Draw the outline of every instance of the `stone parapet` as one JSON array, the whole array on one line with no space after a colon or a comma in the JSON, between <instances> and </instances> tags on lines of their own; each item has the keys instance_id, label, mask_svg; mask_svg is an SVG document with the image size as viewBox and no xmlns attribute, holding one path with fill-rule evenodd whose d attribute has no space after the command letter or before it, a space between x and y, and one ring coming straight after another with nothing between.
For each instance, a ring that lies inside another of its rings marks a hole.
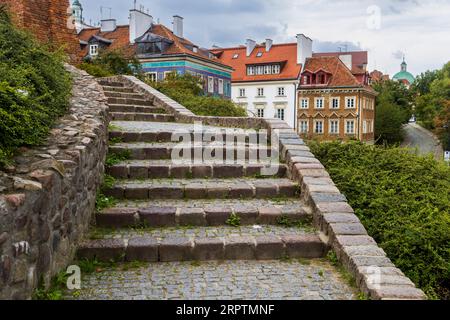
<instances>
[{"instance_id":1,"label":"stone parapet","mask_svg":"<svg viewBox=\"0 0 450 320\"><path fill-rule=\"evenodd\" d=\"M71 99L68 113L57 122L42 146L31 149L22 148L11 166L0 172L0 299L29 299L41 280L48 286L51 278L66 267L72 261L79 242L88 230L93 216L97 191L102 179L107 148L107 129L109 121L106 100L102 90L94 78L70 66L66 66L73 78L73 95Z\"/></svg>"}]
</instances>

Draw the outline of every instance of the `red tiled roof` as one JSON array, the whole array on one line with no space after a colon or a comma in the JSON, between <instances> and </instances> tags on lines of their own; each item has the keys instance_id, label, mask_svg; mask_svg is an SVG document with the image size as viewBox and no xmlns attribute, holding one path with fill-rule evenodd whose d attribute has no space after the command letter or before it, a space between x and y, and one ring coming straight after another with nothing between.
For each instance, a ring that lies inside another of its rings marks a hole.
<instances>
[{"instance_id":1,"label":"red tiled roof","mask_svg":"<svg viewBox=\"0 0 450 320\"><path fill-rule=\"evenodd\" d=\"M129 39L129 25L125 25L121 26L118 26L115 31L109 32L101 32L100 28L83 29L78 36L81 41L88 41L95 35L112 41L112 45L108 46L108 50L120 50L130 57L136 53L137 45L135 44L130 44ZM191 47L195 46L193 43L186 39L175 36L172 31L163 25L159 24L154 24L149 31L172 41L174 42L165 53L170 55L177 54L184 54L208 60L214 63L222 64L218 59L209 57L206 51L199 49L197 53L186 47L187 46ZM82 53L83 57L88 54L88 48L85 48ZM230 66L224 65L222 67L228 67Z\"/></svg>"},{"instance_id":2,"label":"red tiled roof","mask_svg":"<svg viewBox=\"0 0 450 320\"><path fill-rule=\"evenodd\" d=\"M231 66L235 70L232 74L232 81L235 82L272 81L277 80L283 80L298 79L301 71L301 65L297 64L297 43L289 43L285 44L274 44L268 53L266 50L265 45L257 45L249 57L246 56L246 46L239 47L214 49L210 50L217 55L219 60L223 63ZM277 63L282 64L281 74L272 75L247 75L247 65L268 64ZM257 57L258 52L262 52L262 57ZM234 59L232 58L238 53L238 58Z\"/></svg>"},{"instance_id":3,"label":"red tiled roof","mask_svg":"<svg viewBox=\"0 0 450 320\"><path fill-rule=\"evenodd\" d=\"M321 56L316 55L311 58L307 59L305 65L305 72L316 73L321 70L325 71L331 75L329 79L327 84L321 85L305 85L301 82L299 88L313 88L318 87L322 88L343 87L363 87L371 91L373 90L370 87L363 84L357 78L352 72L337 56L329 55Z\"/></svg>"},{"instance_id":4,"label":"red tiled roof","mask_svg":"<svg viewBox=\"0 0 450 320\"><path fill-rule=\"evenodd\" d=\"M338 57L342 55L351 55L352 57L352 73L365 73L366 71L362 69L363 65L368 65L368 52L366 51L353 51L351 52L337 52L317 53L313 53L313 57L329 57L331 56Z\"/></svg>"}]
</instances>

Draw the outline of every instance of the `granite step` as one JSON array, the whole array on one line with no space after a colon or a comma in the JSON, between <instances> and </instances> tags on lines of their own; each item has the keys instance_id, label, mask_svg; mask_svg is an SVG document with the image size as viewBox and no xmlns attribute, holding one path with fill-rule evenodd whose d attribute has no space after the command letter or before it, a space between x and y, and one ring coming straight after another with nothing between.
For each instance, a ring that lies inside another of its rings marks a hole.
<instances>
[{"instance_id":1,"label":"granite step","mask_svg":"<svg viewBox=\"0 0 450 320\"><path fill-rule=\"evenodd\" d=\"M140 200L151 199L245 199L254 198L261 199L287 197L293 197L299 195L300 186L289 179L278 178L256 179L253 178L249 179L168 179L146 180L119 180L112 186L104 190L104 195L120 199Z\"/></svg>"},{"instance_id":2,"label":"granite step","mask_svg":"<svg viewBox=\"0 0 450 320\"><path fill-rule=\"evenodd\" d=\"M222 161L204 161L196 163L192 161L175 162L171 160L127 160L107 168L107 173L112 176L118 179L157 179L166 178L187 179L194 178L198 179L219 178L232 178L253 177L264 178L264 168L271 168L270 172L266 177L279 177L281 178L286 176L287 168L285 164L277 165L266 165L262 163L250 163L243 161L239 161L232 164L226 164Z\"/></svg>"},{"instance_id":3,"label":"granite step","mask_svg":"<svg viewBox=\"0 0 450 320\"><path fill-rule=\"evenodd\" d=\"M110 81L99 79L98 82L101 85L105 87L119 87L121 88L125 87L125 84L121 82L115 81L117 82L111 81Z\"/></svg>"},{"instance_id":4,"label":"granite step","mask_svg":"<svg viewBox=\"0 0 450 320\"><path fill-rule=\"evenodd\" d=\"M130 159L137 160L144 160L173 159L174 155L179 159L189 160L200 159L205 159L220 161L228 160L249 161L255 162L261 160L269 162L273 149L269 146L260 146L253 144L237 144L233 145L219 144L209 144L205 143L199 146L192 143L185 144L173 142L157 143L138 143L117 143L110 146L109 151L112 154L122 154L126 152L130 155Z\"/></svg>"},{"instance_id":5,"label":"granite step","mask_svg":"<svg viewBox=\"0 0 450 320\"><path fill-rule=\"evenodd\" d=\"M325 256L328 250L327 246L320 238L317 232L309 228L289 228L277 226L253 226L231 227L216 227L172 228L144 229L94 230L90 238L81 243L77 253L78 259L84 259L102 261L114 261L118 262L131 261L160 262L189 261L234 260L271 260L291 258L320 258Z\"/></svg>"},{"instance_id":6,"label":"granite step","mask_svg":"<svg viewBox=\"0 0 450 320\"><path fill-rule=\"evenodd\" d=\"M143 106L133 105L113 104L109 104L109 111L111 112L124 113L158 113L162 114L166 113L165 109L153 106Z\"/></svg>"},{"instance_id":7,"label":"granite step","mask_svg":"<svg viewBox=\"0 0 450 320\"><path fill-rule=\"evenodd\" d=\"M114 207L105 209L96 214L96 226L102 228L121 228L141 226L154 227L195 226L224 226L232 215L239 217L241 225L252 225L256 224L269 225L295 224L308 222L312 220L311 209L300 200L295 198L287 198L278 200L262 199L242 200L238 199L218 200L191 200L187 201L181 200L133 201L125 201L117 203Z\"/></svg>"},{"instance_id":8,"label":"granite step","mask_svg":"<svg viewBox=\"0 0 450 320\"><path fill-rule=\"evenodd\" d=\"M127 113L111 112L110 114L112 118L113 121L135 121L158 122L174 122L176 118L172 115L163 114L157 113Z\"/></svg>"},{"instance_id":9,"label":"granite step","mask_svg":"<svg viewBox=\"0 0 450 320\"><path fill-rule=\"evenodd\" d=\"M108 99L108 103L111 104L115 104L132 105L149 106L153 106L153 102L146 99L142 99L124 98L119 98L109 97Z\"/></svg>"},{"instance_id":10,"label":"granite step","mask_svg":"<svg viewBox=\"0 0 450 320\"><path fill-rule=\"evenodd\" d=\"M141 94L133 92L126 92L108 91L104 90L105 96L109 98L119 98L138 99L143 99L143 97Z\"/></svg>"},{"instance_id":11,"label":"granite step","mask_svg":"<svg viewBox=\"0 0 450 320\"><path fill-rule=\"evenodd\" d=\"M103 85L103 90L106 92L111 92L128 93L133 93L135 92L133 88L129 87L117 87L113 86Z\"/></svg>"}]
</instances>

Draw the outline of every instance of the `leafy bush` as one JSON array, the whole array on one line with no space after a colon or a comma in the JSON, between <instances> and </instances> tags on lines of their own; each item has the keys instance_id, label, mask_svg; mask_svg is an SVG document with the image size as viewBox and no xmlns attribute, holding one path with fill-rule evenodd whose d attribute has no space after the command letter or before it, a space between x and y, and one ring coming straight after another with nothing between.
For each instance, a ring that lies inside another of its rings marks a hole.
<instances>
[{"instance_id":1,"label":"leafy bush","mask_svg":"<svg viewBox=\"0 0 450 320\"><path fill-rule=\"evenodd\" d=\"M205 96L202 87L202 83L200 79L189 74L179 75L172 73L162 82L151 82L143 79L156 89L179 103L197 115L204 116L233 117L246 117L247 115L246 111L242 108L234 104L231 100L223 99L216 97Z\"/></svg>"},{"instance_id":2,"label":"leafy bush","mask_svg":"<svg viewBox=\"0 0 450 320\"><path fill-rule=\"evenodd\" d=\"M334 142L332 143L311 143L311 149L327 168L338 187L346 195L359 218L374 238L398 267L432 298L450 299L450 168L432 159L414 155L404 149L369 146L356 142L345 144Z\"/></svg>"},{"instance_id":3,"label":"leafy bush","mask_svg":"<svg viewBox=\"0 0 450 320\"><path fill-rule=\"evenodd\" d=\"M55 119L65 113L70 95L71 89L71 80L63 65L64 60L63 55L59 52L54 53L49 51L26 32L16 29L12 24L6 11L0 7L0 138L0 165L4 165L13 154L15 149L20 146L27 146L38 145L47 134Z\"/></svg>"},{"instance_id":4,"label":"leafy bush","mask_svg":"<svg viewBox=\"0 0 450 320\"><path fill-rule=\"evenodd\" d=\"M87 72L91 75L95 77L106 77L116 75L126 74L124 75L140 74L141 66L138 60L134 58L129 59L120 51L102 51L97 58L91 60L87 60L82 63L79 67Z\"/></svg>"}]
</instances>

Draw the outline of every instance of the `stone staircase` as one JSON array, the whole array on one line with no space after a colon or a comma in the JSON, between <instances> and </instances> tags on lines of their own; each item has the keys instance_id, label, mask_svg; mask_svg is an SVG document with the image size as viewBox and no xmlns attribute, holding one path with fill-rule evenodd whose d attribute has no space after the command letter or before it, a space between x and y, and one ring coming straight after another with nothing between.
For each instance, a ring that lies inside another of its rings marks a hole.
<instances>
[{"instance_id":1,"label":"stone staircase","mask_svg":"<svg viewBox=\"0 0 450 320\"><path fill-rule=\"evenodd\" d=\"M117 199L117 203L112 207L103 210L96 215L96 227L78 250L78 259L124 262L168 263L199 262L206 264L221 261L228 263L242 263L260 261L260 265L278 263L273 260L311 259L324 258L329 249L312 225L312 209L301 200L300 186L290 179L286 164L276 162L268 164L274 168L272 176L261 175L261 170L268 162L249 161L250 156L261 161L277 151L270 145L258 149L251 130L238 130L234 133L240 140L233 149L220 142L196 144L172 142L173 134L195 137L196 133L192 124L177 123L174 116L162 108L155 107L152 102L120 82L101 82L108 100L113 121L110 130L110 155L119 159L115 164L108 167L106 173L115 179L104 191L104 195ZM204 126L202 133L226 137L226 129L221 127ZM192 161L197 151L200 155L205 151L212 156L211 160ZM183 161L171 161L173 154L182 155ZM273 279L284 275L281 267L275 273ZM352 291L344 286L340 293L347 290L347 298L352 296ZM224 162L217 154L222 154L233 161ZM339 281L334 273L328 281ZM188 295L187 298L203 298L198 295ZM255 298L244 294L241 298ZM244 161L240 156L245 155Z\"/></svg>"}]
</instances>

